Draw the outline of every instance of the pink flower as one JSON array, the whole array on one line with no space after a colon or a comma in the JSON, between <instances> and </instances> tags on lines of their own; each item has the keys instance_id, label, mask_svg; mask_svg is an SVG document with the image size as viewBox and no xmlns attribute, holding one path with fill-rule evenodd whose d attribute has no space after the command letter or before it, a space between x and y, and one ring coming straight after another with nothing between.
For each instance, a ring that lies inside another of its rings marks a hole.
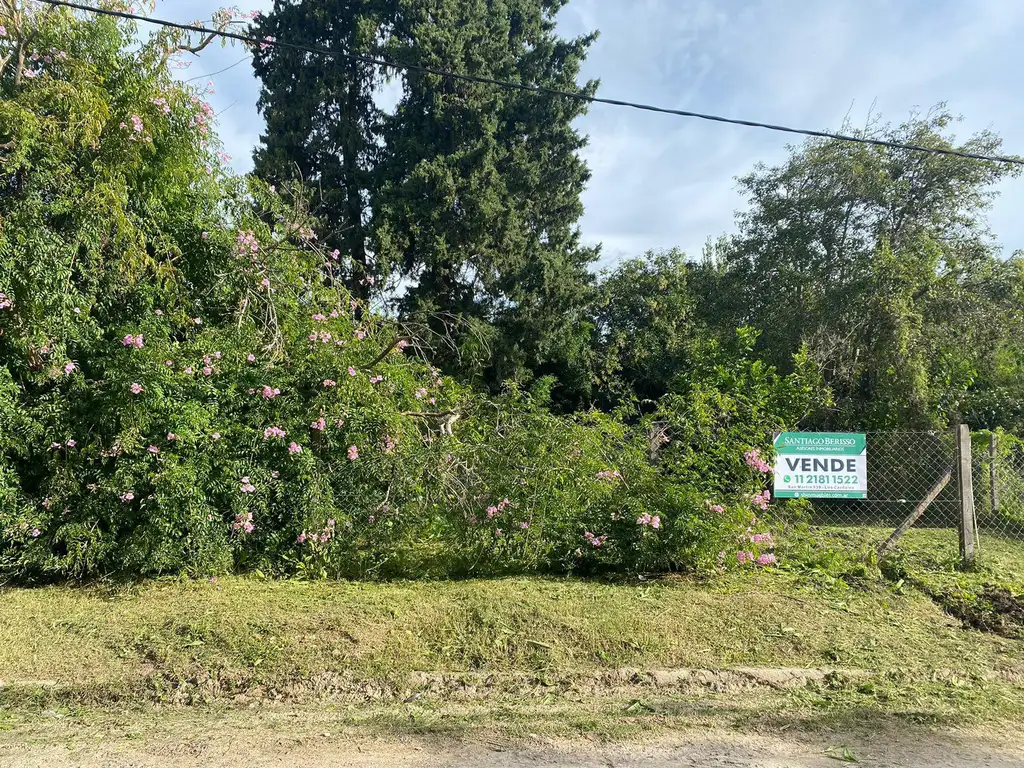
<instances>
[{"instance_id":1,"label":"pink flower","mask_svg":"<svg viewBox=\"0 0 1024 768\"><path fill-rule=\"evenodd\" d=\"M293 442L288 445L288 450L290 454L298 454L302 452L302 447L296 443Z\"/></svg>"},{"instance_id":2,"label":"pink flower","mask_svg":"<svg viewBox=\"0 0 1024 768\"><path fill-rule=\"evenodd\" d=\"M365 331L361 329L355 331L355 338L359 340L361 340L365 339L366 335Z\"/></svg>"},{"instance_id":3,"label":"pink flower","mask_svg":"<svg viewBox=\"0 0 1024 768\"><path fill-rule=\"evenodd\" d=\"M348 448L347 453L348 460L353 461L357 460L359 458L359 454L357 446L353 445Z\"/></svg>"},{"instance_id":4,"label":"pink flower","mask_svg":"<svg viewBox=\"0 0 1024 768\"><path fill-rule=\"evenodd\" d=\"M593 547L598 548L602 546L607 540L607 535L597 536L588 531L584 531L584 537Z\"/></svg>"},{"instance_id":5,"label":"pink flower","mask_svg":"<svg viewBox=\"0 0 1024 768\"><path fill-rule=\"evenodd\" d=\"M271 471L271 476L274 480L279 478L279 472L275 470L276 471Z\"/></svg>"},{"instance_id":6,"label":"pink flower","mask_svg":"<svg viewBox=\"0 0 1024 768\"><path fill-rule=\"evenodd\" d=\"M322 431L326 430L326 420L322 416L316 421L311 424L311 428L315 430Z\"/></svg>"},{"instance_id":7,"label":"pink flower","mask_svg":"<svg viewBox=\"0 0 1024 768\"><path fill-rule=\"evenodd\" d=\"M748 466L762 473L771 473L773 469L760 455L758 449L751 449L744 454L744 459Z\"/></svg>"},{"instance_id":8,"label":"pink flower","mask_svg":"<svg viewBox=\"0 0 1024 768\"><path fill-rule=\"evenodd\" d=\"M755 562L755 557L752 552L739 550L736 554L737 560L739 564L751 563Z\"/></svg>"},{"instance_id":9,"label":"pink flower","mask_svg":"<svg viewBox=\"0 0 1024 768\"><path fill-rule=\"evenodd\" d=\"M489 506L486 511L488 519L493 519L500 512L496 506Z\"/></svg>"},{"instance_id":10,"label":"pink flower","mask_svg":"<svg viewBox=\"0 0 1024 768\"><path fill-rule=\"evenodd\" d=\"M416 390L414 394L417 399L421 399L427 396L428 392L425 388L420 387Z\"/></svg>"},{"instance_id":11,"label":"pink flower","mask_svg":"<svg viewBox=\"0 0 1024 768\"><path fill-rule=\"evenodd\" d=\"M321 313L316 313L312 315L312 320L319 322L325 321L327 319L326 316Z\"/></svg>"},{"instance_id":12,"label":"pink flower","mask_svg":"<svg viewBox=\"0 0 1024 768\"><path fill-rule=\"evenodd\" d=\"M63 369L65 373L69 375L75 371L77 367L75 363L69 360L65 365Z\"/></svg>"},{"instance_id":13,"label":"pink flower","mask_svg":"<svg viewBox=\"0 0 1024 768\"><path fill-rule=\"evenodd\" d=\"M611 471L605 470L597 473L597 479L602 480L613 481L620 480L622 477L618 470Z\"/></svg>"},{"instance_id":14,"label":"pink flower","mask_svg":"<svg viewBox=\"0 0 1024 768\"><path fill-rule=\"evenodd\" d=\"M241 492L246 493L251 493L255 492L255 488L252 484L249 476L245 476L241 478L240 484L240 488ZM251 513L250 518L251 520Z\"/></svg>"},{"instance_id":15,"label":"pink flower","mask_svg":"<svg viewBox=\"0 0 1024 768\"><path fill-rule=\"evenodd\" d=\"M203 231L201 234L201 239L205 240L209 238L209 232Z\"/></svg>"},{"instance_id":16,"label":"pink flower","mask_svg":"<svg viewBox=\"0 0 1024 768\"><path fill-rule=\"evenodd\" d=\"M184 374L190 375L194 374L194 368L190 366L187 366L184 370Z\"/></svg>"},{"instance_id":17,"label":"pink flower","mask_svg":"<svg viewBox=\"0 0 1024 768\"><path fill-rule=\"evenodd\" d=\"M774 546L774 542L771 533L759 533L751 536L750 539L751 543L762 544L769 546Z\"/></svg>"},{"instance_id":18,"label":"pink flower","mask_svg":"<svg viewBox=\"0 0 1024 768\"><path fill-rule=\"evenodd\" d=\"M757 494L752 497L752 503L756 506L763 510L767 510L771 496L769 491L765 488L761 493Z\"/></svg>"},{"instance_id":19,"label":"pink flower","mask_svg":"<svg viewBox=\"0 0 1024 768\"><path fill-rule=\"evenodd\" d=\"M65 444L67 448L72 448L76 447L77 443L74 439L68 439Z\"/></svg>"},{"instance_id":20,"label":"pink flower","mask_svg":"<svg viewBox=\"0 0 1024 768\"><path fill-rule=\"evenodd\" d=\"M262 389L261 396L266 399L272 399L279 395L280 395L280 389L271 388L269 385L265 385Z\"/></svg>"},{"instance_id":21,"label":"pink flower","mask_svg":"<svg viewBox=\"0 0 1024 768\"><path fill-rule=\"evenodd\" d=\"M757 558L756 563L761 566L775 565L777 562L776 556L770 553L766 553L761 555Z\"/></svg>"},{"instance_id":22,"label":"pink flower","mask_svg":"<svg viewBox=\"0 0 1024 768\"><path fill-rule=\"evenodd\" d=\"M161 309L156 309L154 313L156 316L161 317L165 314L164 313Z\"/></svg>"},{"instance_id":23,"label":"pink flower","mask_svg":"<svg viewBox=\"0 0 1024 768\"><path fill-rule=\"evenodd\" d=\"M263 278L260 282L260 286L265 288L269 288L270 286L270 282L268 278Z\"/></svg>"},{"instance_id":24,"label":"pink flower","mask_svg":"<svg viewBox=\"0 0 1024 768\"><path fill-rule=\"evenodd\" d=\"M403 350L408 347L409 344L406 340L402 339L403 340L399 340L395 347L400 350Z\"/></svg>"},{"instance_id":25,"label":"pink flower","mask_svg":"<svg viewBox=\"0 0 1024 768\"><path fill-rule=\"evenodd\" d=\"M34 528L31 533L31 534L33 538L37 538L41 535L41 531L37 528Z\"/></svg>"},{"instance_id":26,"label":"pink flower","mask_svg":"<svg viewBox=\"0 0 1024 768\"><path fill-rule=\"evenodd\" d=\"M218 441L222 438L221 433L217 432L215 432L211 434L211 439L214 441Z\"/></svg>"},{"instance_id":27,"label":"pink flower","mask_svg":"<svg viewBox=\"0 0 1024 768\"><path fill-rule=\"evenodd\" d=\"M297 543L302 544L307 540L307 535L305 531L302 531L297 538Z\"/></svg>"},{"instance_id":28,"label":"pink flower","mask_svg":"<svg viewBox=\"0 0 1024 768\"><path fill-rule=\"evenodd\" d=\"M323 387L326 388L337 387L337 382L333 380L329 379L325 379L323 382Z\"/></svg>"},{"instance_id":29,"label":"pink flower","mask_svg":"<svg viewBox=\"0 0 1024 768\"><path fill-rule=\"evenodd\" d=\"M222 359L222 354L219 350L214 353L214 358L218 360Z\"/></svg>"},{"instance_id":30,"label":"pink flower","mask_svg":"<svg viewBox=\"0 0 1024 768\"><path fill-rule=\"evenodd\" d=\"M725 508L721 505L717 504L714 504L709 507L711 511L721 514L725 512Z\"/></svg>"},{"instance_id":31,"label":"pink flower","mask_svg":"<svg viewBox=\"0 0 1024 768\"><path fill-rule=\"evenodd\" d=\"M137 383L133 383L130 387L131 392L136 395L140 394L144 390L143 386Z\"/></svg>"},{"instance_id":32,"label":"pink flower","mask_svg":"<svg viewBox=\"0 0 1024 768\"><path fill-rule=\"evenodd\" d=\"M198 326L203 324L202 323L202 319L198 317L194 318L193 319L193 323Z\"/></svg>"},{"instance_id":33,"label":"pink flower","mask_svg":"<svg viewBox=\"0 0 1024 768\"><path fill-rule=\"evenodd\" d=\"M521 529L525 530L529 528L529 524L527 521L523 521L519 523L520 530Z\"/></svg>"},{"instance_id":34,"label":"pink flower","mask_svg":"<svg viewBox=\"0 0 1024 768\"><path fill-rule=\"evenodd\" d=\"M203 375L208 377L208 376L212 375L213 371L212 367L206 366L202 369L202 371Z\"/></svg>"},{"instance_id":35,"label":"pink flower","mask_svg":"<svg viewBox=\"0 0 1024 768\"><path fill-rule=\"evenodd\" d=\"M374 384L379 383L384 380L382 375L376 375L378 376L373 376L369 378L370 383Z\"/></svg>"},{"instance_id":36,"label":"pink flower","mask_svg":"<svg viewBox=\"0 0 1024 768\"><path fill-rule=\"evenodd\" d=\"M338 260L340 254L340 250L336 249L335 249L329 254L332 260Z\"/></svg>"},{"instance_id":37,"label":"pink flower","mask_svg":"<svg viewBox=\"0 0 1024 768\"><path fill-rule=\"evenodd\" d=\"M250 353L247 356L247 361L250 362L255 362L256 358L254 354Z\"/></svg>"},{"instance_id":38,"label":"pink flower","mask_svg":"<svg viewBox=\"0 0 1024 768\"><path fill-rule=\"evenodd\" d=\"M357 375L357 372L355 368L350 366L347 370L349 376L353 377Z\"/></svg>"},{"instance_id":39,"label":"pink flower","mask_svg":"<svg viewBox=\"0 0 1024 768\"><path fill-rule=\"evenodd\" d=\"M62 447L61 443L56 442L52 442L50 448L52 450L56 450L61 448Z\"/></svg>"},{"instance_id":40,"label":"pink flower","mask_svg":"<svg viewBox=\"0 0 1024 768\"><path fill-rule=\"evenodd\" d=\"M135 499L134 493L132 491L128 491L120 495L120 499L122 503L127 503Z\"/></svg>"},{"instance_id":41,"label":"pink flower","mask_svg":"<svg viewBox=\"0 0 1024 768\"><path fill-rule=\"evenodd\" d=\"M165 366L169 367L173 367L173 361L169 360L165 360L164 363Z\"/></svg>"},{"instance_id":42,"label":"pink flower","mask_svg":"<svg viewBox=\"0 0 1024 768\"><path fill-rule=\"evenodd\" d=\"M284 430L277 426L272 426L264 429L264 435L265 439L276 438L283 439L287 433Z\"/></svg>"},{"instance_id":43,"label":"pink flower","mask_svg":"<svg viewBox=\"0 0 1024 768\"><path fill-rule=\"evenodd\" d=\"M147 449L147 450L150 454L155 455L159 454L160 450L159 447L158 447L154 445L150 445Z\"/></svg>"},{"instance_id":44,"label":"pink flower","mask_svg":"<svg viewBox=\"0 0 1024 768\"><path fill-rule=\"evenodd\" d=\"M167 435L167 440L170 441L176 441L180 438L179 437L176 433L170 432Z\"/></svg>"}]
</instances>

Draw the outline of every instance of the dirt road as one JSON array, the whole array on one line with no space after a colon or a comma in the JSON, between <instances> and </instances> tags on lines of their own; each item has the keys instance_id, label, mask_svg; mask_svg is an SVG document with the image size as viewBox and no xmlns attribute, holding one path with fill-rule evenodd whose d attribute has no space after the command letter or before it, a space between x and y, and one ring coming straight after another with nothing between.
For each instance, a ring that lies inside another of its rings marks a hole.
<instances>
[{"instance_id":1,"label":"dirt road","mask_svg":"<svg viewBox=\"0 0 1024 768\"><path fill-rule=\"evenodd\" d=\"M522 745L466 741L354 739L327 732L292 737L272 729L265 729L256 717L250 728L238 721L204 729L176 728L153 737L135 732L60 736L60 732L19 734L18 729L0 734L0 766L23 768L180 768L202 765L206 768L335 767L366 768L468 766L483 768L524 768L550 767L583 768L753 767L768 768L830 768L847 762L864 766L951 768L1007 768L1024 766L1024 750L1019 743L998 743L999 735L971 733L901 734L896 733L848 735L835 732L776 736L748 736L716 731L689 731L659 738L657 742L604 746L588 742L554 742L535 738Z\"/></svg>"}]
</instances>

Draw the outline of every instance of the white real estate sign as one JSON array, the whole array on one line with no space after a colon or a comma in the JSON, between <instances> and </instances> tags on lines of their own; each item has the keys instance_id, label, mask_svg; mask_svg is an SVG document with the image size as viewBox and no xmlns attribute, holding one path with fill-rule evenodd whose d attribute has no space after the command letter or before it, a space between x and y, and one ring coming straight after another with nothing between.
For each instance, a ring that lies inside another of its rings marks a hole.
<instances>
[{"instance_id":1,"label":"white real estate sign","mask_svg":"<svg viewBox=\"0 0 1024 768\"><path fill-rule=\"evenodd\" d=\"M867 499L866 435L859 433L810 433L788 432L779 434L775 439L774 494L776 498L830 498Z\"/></svg>"}]
</instances>

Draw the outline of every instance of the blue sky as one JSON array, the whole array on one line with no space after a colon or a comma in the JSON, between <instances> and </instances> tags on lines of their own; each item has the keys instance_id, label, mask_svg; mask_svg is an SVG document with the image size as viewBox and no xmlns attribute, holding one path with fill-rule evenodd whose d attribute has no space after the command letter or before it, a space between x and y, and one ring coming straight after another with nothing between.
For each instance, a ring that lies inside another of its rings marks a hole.
<instances>
[{"instance_id":1,"label":"blue sky","mask_svg":"<svg viewBox=\"0 0 1024 768\"><path fill-rule=\"evenodd\" d=\"M872 108L886 120L899 123L915 108L925 109L942 100L965 119L956 128L961 137L989 127L1004 137L1004 152L1024 154L1024 87L1020 78L1024 32L1024 3L1013 0L839 0L812 3L801 0L571 0L558 18L565 36L601 30L584 67L583 77L601 79L600 95L677 108L816 129L838 130L846 116L861 125ZM779 163L796 137L754 129L595 105L577 126L591 138L585 155L594 175L584 196L586 212L581 224L585 240L602 243L605 265L653 249L677 246L697 257L707 239L732 230L735 211L744 205L734 180L760 162ZM263 125L255 107L259 88L246 61L212 78L216 91L210 100L219 114L219 131L237 171L247 171ZM990 215L991 228L1006 254L1024 247L1024 178L1004 181ZM245 55L239 47L210 47L180 76L197 77L229 67ZM211 0L159 0L155 16L185 21L209 17ZM253 0L242 9L270 9L273 0Z\"/></svg>"}]
</instances>

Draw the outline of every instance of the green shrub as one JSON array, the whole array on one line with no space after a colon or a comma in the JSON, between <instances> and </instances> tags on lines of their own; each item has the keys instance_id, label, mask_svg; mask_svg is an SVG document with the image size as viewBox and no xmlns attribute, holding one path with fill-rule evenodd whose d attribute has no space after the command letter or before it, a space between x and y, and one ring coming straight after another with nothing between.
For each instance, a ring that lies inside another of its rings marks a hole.
<instances>
[{"instance_id":1,"label":"green shrub","mask_svg":"<svg viewBox=\"0 0 1024 768\"><path fill-rule=\"evenodd\" d=\"M201 93L171 81L166 68L176 40L164 34L137 50L132 28L107 19L82 20L63 10L1 21L8 33L0 48L31 38L44 54L30 64L33 77L0 69L0 74L0 304L0 575L25 579L187 572L196 575L240 569L315 577L365 577L708 568L772 550L753 511L766 478L743 463L744 452L765 444L766 430L793 419L793 402L808 398L807 375L783 379L739 353L716 350L702 379L659 404L672 443L659 460L651 461L650 419L590 412L564 418L547 411L543 381L530 394L511 387L500 397L486 399L431 368L427 343L400 336L396 324L355 301L341 286L354 266L317 246L304 207L286 206L271 187L225 174Z\"/></svg>"}]
</instances>

